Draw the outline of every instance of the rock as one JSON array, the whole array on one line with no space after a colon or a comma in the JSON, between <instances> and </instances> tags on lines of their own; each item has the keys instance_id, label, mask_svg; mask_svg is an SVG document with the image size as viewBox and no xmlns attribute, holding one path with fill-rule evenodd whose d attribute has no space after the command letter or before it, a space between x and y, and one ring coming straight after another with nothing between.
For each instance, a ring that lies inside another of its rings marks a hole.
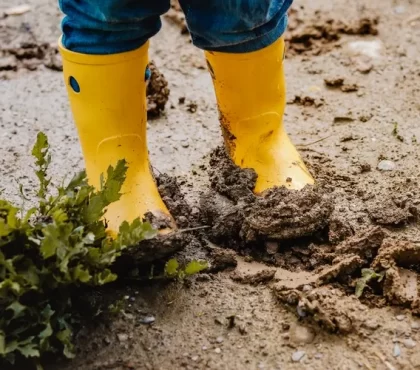
<instances>
[{"instance_id":1,"label":"rock","mask_svg":"<svg viewBox=\"0 0 420 370\"><path fill-rule=\"evenodd\" d=\"M196 361L198 360L199 356L193 356L192 355L191 360L195 362Z\"/></svg>"},{"instance_id":2,"label":"rock","mask_svg":"<svg viewBox=\"0 0 420 370\"><path fill-rule=\"evenodd\" d=\"M124 342L128 340L128 335L124 333L119 333L121 334L117 334L118 339L120 342Z\"/></svg>"},{"instance_id":3,"label":"rock","mask_svg":"<svg viewBox=\"0 0 420 370\"><path fill-rule=\"evenodd\" d=\"M413 321L411 324L411 328L414 330L419 330L420 328L420 322L418 321Z\"/></svg>"},{"instance_id":4,"label":"rock","mask_svg":"<svg viewBox=\"0 0 420 370\"><path fill-rule=\"evenodd\" d=\"M292 360L293 362L297 362L301 361L306 354L305 351L297 351L292 354Z\"/></svg>"},{"instance_id":5,"label":"rock","mask_svg":"<svg viewBox=\"0 0 420 370\"><path fill-rule=\"evenodd\" d=\"M277 242L267 241L265 244L266 250L268 254L273 255L277 253L279 248L279 246Z\"/></svg>"},{"instance_id":6,"label":"rock","mask_svg":"<svg viewBox=\"0 0 420 370\"><path fill-rule=\"evenodd\" d=\"M316 353L314 356L314 358L318 360L323 358L323 354L319 353Z\"/></svg>"},{"instance_id":7,"label":"rock","mask_svg":"<svg viewBox=\"0 0 420 370\"><path fill-rule=\"evenodd\" d=\"M363 324L364 327L370 330L375 330L379 328L380 326L376 319L372 319L365 321Z\"/></svg>"},{"instance_id":8,"label":"rock","mask_svg":"<svg viewBox=\"0 0 420 370\"><path fill-rule=\"evenodd\" d=\"M397 14L402 14L406 12L406 7L402 5L398 5L400 6L395 6L394 8L394 12Z\"/></svg>"},{"instance_id":9,"label":"rock","mask_svg":"<svg viewBox=\"0 0 420 370\"><path fill-rule=\"evenodd\" d=\"M293 325L290 330L290 341L294 343L295 344L311 344L315 337L315 333L312 329L305 326L297 325Z\"/></svg>"},{"instance_id":10,"label":"rock","mask_svg":"<svg viewBox=\"0 0 420 370\"><path fill-rule=\"evenodd\" d=\"M214 351L215 353L220 354L221 353L221 349L220 348L216 348Z\"/></svg>"},{"instance_id":11,"label":"rock","mask_svg":"<svg viewBox=\"0 0 420 370\"><path fill-rule=\"evenodd\" d=\"M4 14L8 16L21 15L31 10L31 7L27 4L22 4L24 5L15 6L6 10Z\"/></svg>"},{"instance_id":12,"label":"rock","mask_svg":"<svg viewBox=\"0 0 420 370\"><path fill-rule=\"evenodd\" d=\"M383 160L378 163L377 168L382 171L392 171L396 169L396 165L395 162L388 160Z\"/></svg>"},{"instance_id":13,"label":"rock","mask_svg":"<svg viewBox=\"0 0 420 370\"><path fill-rule=\"evenodd\" d=\"M153 316L146 316L142 318L141 317L140 322L142 324L149 325L155 322L155 317Z\"/></svg>"},{"instance_id":14,"label":"rock","mask_svg":"<svg viewBox=\"0 0 420 370\"><path fill-rule=\"evenodd\" d=\"M396 318L396 320L401 321L403 321L405 319L405 315L397 315Z\"/></svg>"},{"instance_id":15,"label":"rock","mask_svg":"<svg viewBox=\"0 0 420 370\"><path fill-rule=\"evenodd\" d=\"M393 352L393 356L395 357L399 357L401 355L401 351L400 347L398 343L395 343L394 345Z\"/></svg>"},{"instance_id":16,"label":"rock","mask_svg":"<svg viewBox=\"0 0 420 370\"><path fill-rule=\"evenodd\" d=\"M217 343L222 343L224 341L223 337L218 337L216 340Z\"/></svg>"},{"instance_id":17,"label":"rock","mask_svg":"<svg viewBox=\"0 0 420 370\"><path fill-rule=\"evenodd\" d=\"M410 349L415 347L416 346L416 342L411 338L406 338L408 339L404 339L402 342L405 347Z\"/></svg>"}]
</instances>

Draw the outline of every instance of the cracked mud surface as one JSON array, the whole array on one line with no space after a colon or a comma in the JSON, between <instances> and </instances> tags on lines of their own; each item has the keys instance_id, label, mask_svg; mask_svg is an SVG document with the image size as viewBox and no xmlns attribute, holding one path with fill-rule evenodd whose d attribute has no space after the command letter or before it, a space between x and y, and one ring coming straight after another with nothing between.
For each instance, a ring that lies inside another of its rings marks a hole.
<instances>
[{"instance_id":1,"label":"cracked mud surface","mask_svg":"<svg viewBox=\"0 0 420 370\"><path fill-rule=\"evenodd\" d=\"M298 0L291 11L285 65L288 89L285 125L318 183L316 191L306 190L298 197L280 188L259 199L251 193L256 175L251 171L239 171L209 155L222 143L213 90L202 53L191 45L182 16L173 3L175 14L164 20L163 31L151 41L151 57L169 85L157 79L164 92L155 103L168 99L164 114L149 122L148 135L151 162L163 197L181 229L198 228L179 234L183 250L174 254L182 263L199 257L210 261L211 269L183 283L137 282L113 287L112 297L127 297L124 314L94 322L81 329L77 337L79 355L73 363L53 362L46 369L299 369L420 369L420 305L419 301L420 247L420 143L418 94L420 35L419 20L420 6L413 1L333 2ZM59 182L65 174L81 169L83 164L62 81L55 45L59 35L60 12L45 0L28 0L32 10L21 16L0 17L0 128L0 186L5 197L20 203L17 182L30 190L37 181L32 177L30 150L38 130L47 133L53 150L53 177ZM359 299L354 294L364 270L382 274L383 279L369 278ZM11 5L0 2L0 15ZM218 172L212 169L225 164L227 168Z\"/></svg>"}]
</instances>

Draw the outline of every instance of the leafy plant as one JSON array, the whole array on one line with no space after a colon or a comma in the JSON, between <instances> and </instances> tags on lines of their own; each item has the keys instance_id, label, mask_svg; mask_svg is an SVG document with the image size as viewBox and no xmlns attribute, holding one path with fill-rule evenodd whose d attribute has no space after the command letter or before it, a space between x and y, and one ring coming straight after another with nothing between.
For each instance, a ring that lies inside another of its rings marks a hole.
<instances>
[{"instance_id":1,"label":"leafy plant","mask_svg":"<svg viewBox=\"0 0 420 370\"><path fill-rule=\"evenodd\" d=\"M356 297L360 298L363 294L364 290L370 281L375 280L379 281L380 283L383 279L385 275L385 271L383 271L379 273L375 272L374 270L365 268L366 269L362 269L362 277L357 281L356 286L355 293Z\"/></svg>"},{"instance_id":2,"label":"leafy plant","mask_svg":"<svg viewBox=\"0 0 420 370\"><path fill-rule=\"evenodd\" d=\"M149 224L137 219L130 224L125 222L121 225L118 236L113 239L106 233L106 225L103 219L106 208L121 197L121 187L125 179L127 168L124 160L117 163L115 168L109 167L105 176L101 180L101 190L96 190L88 184L85 172L77 173L67 185L62 185L50 190L51 180L48 176L48 167L51 161L47 137L40 132L32 152L36 162L36 173L40 184L37 193L37 206L27 211L13 205L5 200L0 200L0 360L13 364L17 358L22 357L38 359L43 353L61 353L68 358L75 356L72 340L73 328L77 318L74 311L75 297L86 288L100 286L115 281L118 277L109 269L123 250L145 239L153 238L157 233Z\"/></svg>"},{"instance_id":3,"label":"leafy plant","mask_svg":"<svg viewBox=\"0 0 420 370\"><path fill-rule=\"evenodd\" d=\"M164 272L166 277L183 279L184 278L198 273L208 268L208 262L206 261L194 260L190 262L185 266L181 267L176 259L171 259L166 263Z\"/></svg>"}]
</instances>

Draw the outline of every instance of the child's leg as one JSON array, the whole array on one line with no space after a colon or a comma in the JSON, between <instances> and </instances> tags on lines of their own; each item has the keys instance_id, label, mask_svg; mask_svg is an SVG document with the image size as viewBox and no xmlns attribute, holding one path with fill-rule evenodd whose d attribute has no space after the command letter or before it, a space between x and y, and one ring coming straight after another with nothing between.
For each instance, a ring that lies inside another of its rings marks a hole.
<instances>
[{"instance_id":1,"label":"child's leg","mask_svg":"<svg viewBox=\"0 0 420 370\"><path fill-rule=\"evenodd\" d=\"M255 192L259 193L275 186L284 186L294 189L300 189L308 184L312 184L313 180L284 129L283 120L285 105L285 85L283 68L284 46L282 35L285 30L287 21L286 12L293 0L181 0L195 45L205 50L209 68L212 75L220 113L222 118L221 123L226 147L233 161L240 167L254 169L258 175Z\"/></svg>"},{"instance_id":2,"label":"child's leg","mask_svg":"<svg viewBox=\"0 0 420 370\"><path fill-rule=\"evenodd\" d=\"M208 51L222 51L232 53L240 53L249 52L261 49L273 43L284 33L287 23L287 12L293 0L179 0L185 13L195 46Z\"/></svg>"},{"instance_id":3,"label":"child's leg","mask_svg":"<svg viewBox=\"0 0 420 370\"><path fill-rule=\"evenodd\" d=\"M160 15L166 12L169 8L169 0L59 0L59 5L65 16L62 23L63 44L68 50L88 54L108 54L119 53L136 49L142 45L159 31L161 26Z\"/></svg>"},{"instance_id":4,"label":"child's leg","mask_svg":"<svg viewBox=\"0 0 420 370\"><path fill-rule=\"evenodd\" d=\"M106 174L109 166L115 166L119 160L125 160L128 168L120 199L108 207L105 216L110 231L116 233L123 221L131 222L138 217L142 218L147 214L152 214L158 228L164 228L166 233L175 227L168 211L160 196L149 165L146 135L146 90L145 73L148 62L148 38L154 35L160 28L159 15L169 7L169 0L61 0L60 5L66 16L63 22L63 36L60 45L60 50L63 57L63 71L73 115L77 128L90 184L99 188L101 174Z\"/></svg>"}]
</instances>

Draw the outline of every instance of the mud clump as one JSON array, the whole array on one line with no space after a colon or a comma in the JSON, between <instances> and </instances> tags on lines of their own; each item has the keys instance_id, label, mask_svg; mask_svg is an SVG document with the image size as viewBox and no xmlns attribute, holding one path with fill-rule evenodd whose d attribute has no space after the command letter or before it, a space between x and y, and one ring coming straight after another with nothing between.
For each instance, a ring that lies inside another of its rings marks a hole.
<instances>
[{"instance_id":1,"label":"mud clump","mask_svg":"<svg viewBox=\"0 0 420 370\"><path fill-rule=\"evenodd\" d=\"M313 55L318 55L332 50L338 43L342 35L378 35L378 17L372 16L368 16L349 21L332 18L326 18L324 13L319 12L315 12L313 16L308 19L308 17L303 18L298 10L292 9L289 16L289 27L285 37L288 53L290 55L306 54Z\"/></svg>"},{"instance_id":2,"label":"mud clump","mask_svg":"<svg viewBox=\"0 0 420 370\"><path fill-rule=\"evenodd\" d=\"M210 160L210 177L211 187L219 194L226 197L230 200L235 203L241 202L251 204L256 198L253 192L257 179L257 175L255 171L251 169L242 169L234 164L227 154L224 148L218 147L212 154Z\"/></svg>"},{"instance_id":3,"label":"mud clump","mask_svg":"<svg viewBox=\"0 0 420 370\"><path fill-rule=\"evenodd\" d=\"M210 164L211 168L210 173L211 191L201 197L201 209L208 224L212 226L213 236L219 241L232 245L232 241L236 241L237 245L269 239L281 240L294 239L310 235L326 227L333 208L331 200L317 188L309 186L300 191L289 190L284 187L274 188L259 196L254 195L253 190L257 177L253 170L239 168L231 161L224 149L218 148L211 156Z\"/></svg>"},{"instance_id":4,"label":"mud clump","mask_svg":"<svg viewBox=\"0 0 420 370\"><path fill-rule=\"evenodd\" d=\"M7 71L17 71L21 69L26 69L32 71L36 70L41 66L42 66L55 71L63 71L62 62L57 47L47 43L22 42L19 47L4 48L0 50L0 71L6 72Z\"/></svg>"},{"instance_id":5,"label":"mud clump","mask_svg":"<svg viewBox=\"0 0 420 370\"><path fill-rule=\"evenodd\" d=\"M147 110L148 118L155 118L161 115L164 110L169 98L170 91L168 87L168 83L164 76L158 69L156 65L153 61L150 61L149 66L150 73L150 77L147 83L146 93L147 97Z\"/></svg>"},{"instance_id":6,"label":"mud clump","mask_svg":"<svg viewBox=\"0 0 420 370\"><path fill-rule=\"evenodd\" d=\"M224 249L216 247L212 247L210 251L209 256L211 263L209 270L209 272L217 272L222 271L228 269L236 268L238 263L236 258L236 254L232 250Z\"/></svg>"},{"instance_id":7,"label":"mud clump","mask_svg":"<svg viewBox=\"0 0 420 370\"><path fill-rule=\"evenodd\" d=\"M374 222L379 225L392 226L396 226L404 224L407 224L410 220L414 220L415 216L414 211L412 214L412 208L406 204L401 206L397 204L391 199L382 200L382 199L380 200L371 201L368 205L368 211L369 215Z\"/></svg>"},{"instance_id":8,"label":"mud clump","mask_svg":"<svg viewBox=\"0 0 420 370\"><path fill-rule=\"evenodd\" d=\"M276 270L270 269L265 269L263 270L258 272L254 274L250 274L242 273L237 271L233 272L230 276L232 280L243 284L258 285L262 284L266 284L273 280L275 276L276 272Z\"/></svg>"},{"instance_id":9,"label":"mud clump","mask_svg":"<svg viewBox=\"0 0 420 370\"><path fill-rule=\"evenodd\" d=\"M199 218L199 210L190 206L185 199L185 197L181 190L181 188L177 178L163 174L157 177L157 181L158 189L163 201L174 218L178 227L181 228L186 228L198 226Z\"/></svg>"},{"instance_id":10,"label":"mud clump","mask_svg":"<svg viewBox=\"0 0 420 370\"><path fill-rule=\"evenodd\" d=\"M261 237L266 237L277 240L294 239L311 235L327 226L333 207L332 201L315 188L308 186L299 191L289 190L283 187L271 189L261 197L257 197L255 201L251 206L245 219L242 230L245 240L256 240Z\"/></svg>"},{"instance_id":11,"label":"mud clump","mask_svg":"<svg viewBox=\"0 0 420 370\"><path fill-rule=\"evenodd\" d=\"M292 99L288 100L287 104L294 104L305 107L312 107L318 108L324 105L325 101L324 98L316 98L311 96L305 95L301 96L299 95L295 95Z\"/></svg>"},{"instance_id":12,"label":"mud clump","mask_svg":"<svg viewBox=\"0 0 420 370\"><path fill-rule=\"evenodd\" d=\"M346 81L346 79L342 77L329 77L324 79L324 82L327 87L332 88L338 88L343 92L347 93L348 92L355 92L359 90L359 86L357 84Z\"/></svg>"},{"instance_id":13,"label":"mud clump","mask_svg":"<svg viewBox=\"0 0 420 370\"><path fill-rule=\"evenodd\" d=\"M360 308L361 305L358 300L352 297L345 297L344 293L337 289L332 289L328 287L324 287L316 288L306 293L295 289L291 290L283 290L281 286L274 286L273 291L279 301L298 314L301 319L311 321L332 332L338 332L342 334L348 334L354 331L360 324L363 314Z\"/></svg>"},{"instance_id":14,"label":"mud clump","mask_svg":"<svg viewBox=\"0 0 420 370\"><path fill-rule=\"evenodd\" d=\"M330 330L345 333L355 330L355 321L362 321L354 315L357 309L356 289L366 271L383 275L383 280L369 279L363 287L361 300L369 305L380 306L387 304L410 308L414 314L420 315L420 303L418 275L420 260L420 246L408 241L397 240L390 237L388 232L377 226L365 230L335 246L330 246L324 250L320 248L311 251L311 259L317 259L318 268L314 269L306 278L296 284L291 284L287 281L279 281L272 289L281 302L294 309L298 316L310 318ZM347 299L348 303L342 304Z\"/></svg>"}]
</instances>

